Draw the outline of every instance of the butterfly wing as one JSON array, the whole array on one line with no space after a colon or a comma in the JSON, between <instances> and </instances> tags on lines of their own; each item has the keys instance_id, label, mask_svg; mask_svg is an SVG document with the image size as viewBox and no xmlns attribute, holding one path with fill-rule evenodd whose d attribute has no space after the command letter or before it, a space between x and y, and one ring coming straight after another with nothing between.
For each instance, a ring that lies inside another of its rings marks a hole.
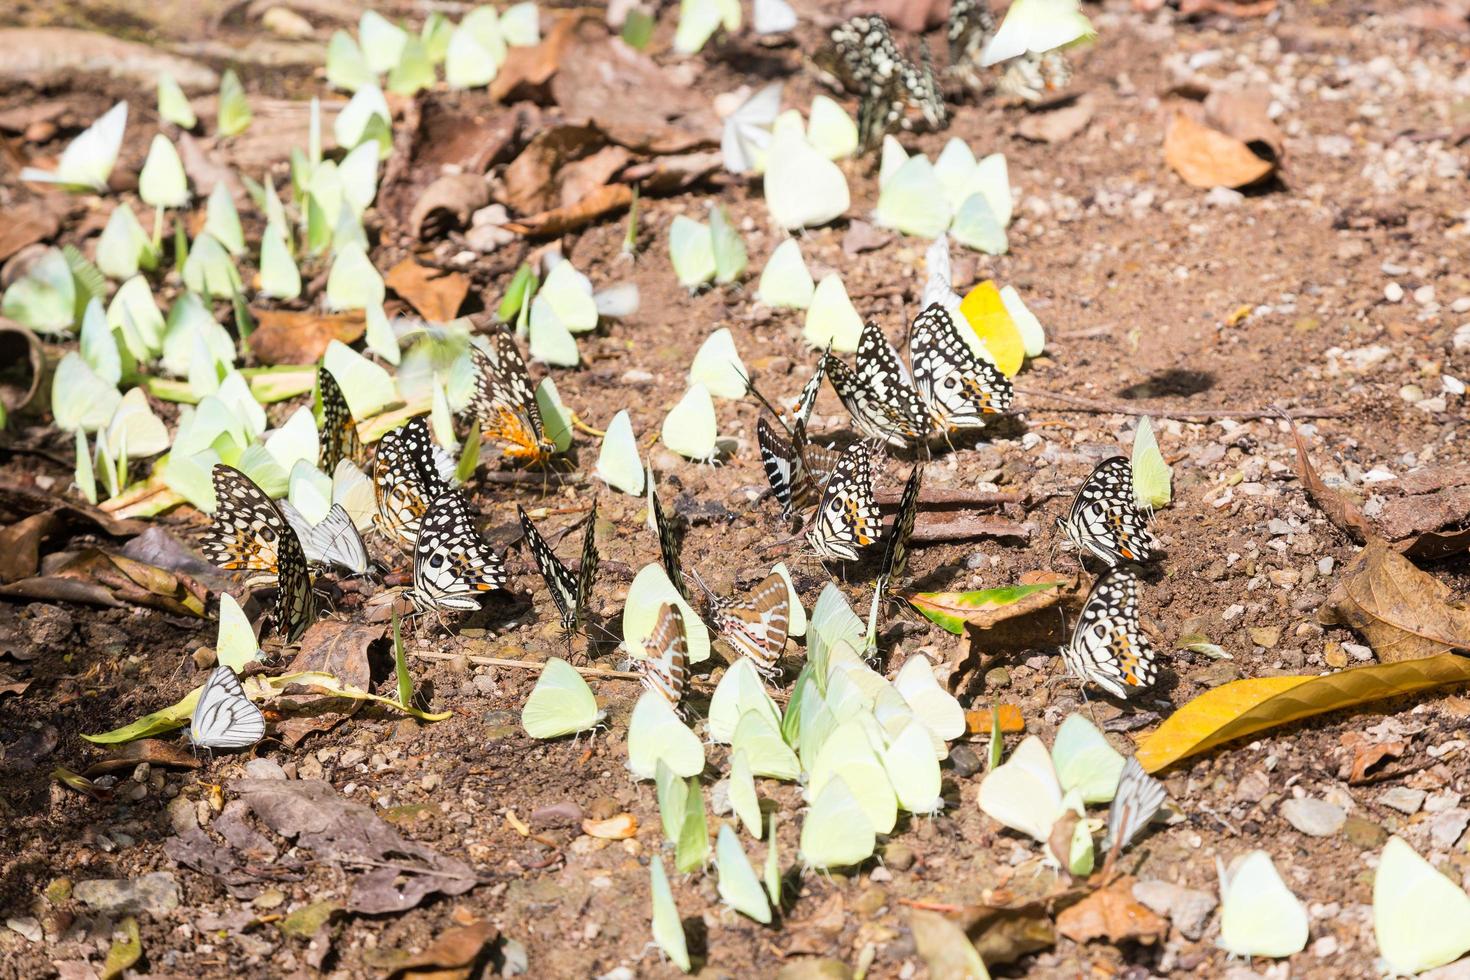
<instances>
[{"instance_id":1,"label":"butterfly wing","mask_svg":"<svg viewBox=\"0 0 1470 980\"><path fill-rule=\"evenodd\" d=\"M596 548L595 535L597 515L595 502L588 518L581 555L581 565L578 573L574 613L574 623L583 620L587 601L590 596L599 561L599 556Z\"/></svg>"},{"instance_id":2,"label":"butterfly wing","mask_svg":"<svg viewBox=\"0 0 1470 980\"><path fill-rule=\"evenodd\" d=\"M1063 522L1063 529L1072 542L1112 567L1124 562L1147 563L1158 543L1149 530L1146 515L1137 508L1134 501L1131 465L1126 457L1115 456L1098 464L1078 491Z\"/></svg>"},{"instance_id":3,"label":"butterfly wing","mask_svg":"<svg viewBox=\"0 0 1470 980\"><path fill-rule=\"evenodd\" d=\"M880 567L879 582L885 585L894 578L902 575L907 561L907 544L916 523L919 496L923 473L923 463L915 465L906 483L900 501L899 508L887 538L883 560Z\"/></svg>"},{"instance_id":4,"label":"butterfly wing","mask_svg":"<svg viewBox=\"0 0 1470 980\"><path fill-rule=\"evenodd\" d=\"M483 433L506 444L505 455L513 459L538 463L545 462L556 450L547 435L526 367L514 340L508 332L497 334L495 360L478 347L471 345L471 354L475 369L475 384L468 410L480 421Z\"/></svg>"},{"instance_id":5,"label":"butterfly wing","mask_svg":"<svg viewBox=\"0 0 1470 980\"><path fill-rule=\"evenodd\" d=\"M421 611L430 608L476 610L484 593L504 586L506 579L502 559L490 549L475 524L468 501L460 490L448 490L436 499L423 518L414 548L413 587L408 596Z\"/></svg>"},{"instance_id":6,"label":"butterfly wing","mask_svg":"<svg viewBox=\"0 0 1470 980\"><path fill-rule=\"evenodd\" d=\"M838 359L832 359L827 367L827 373L839 398L850 413L856 426L864 435L901 446L916 444L928 436L931 425L927 410L909 381L908 373L892 346L875 323L870 322L864 329L859 343L856 371Z\"/></svg>"},{"instance_id":7,"label":"butterfly wing","mask_svg":"<svg viewBox=\"0 0 1470 980\"><path fill-rule=\"evenodd\" d=\"M813 375L802 389L795 408L795 423L804 427L809 420L830 360L831 350L830 341L822 354Z\"/></svg>"},{"instance_id":8,"label":"butterfly wing","mask_svg":"<svg viewBox=\"0 0 1470 980\"><path fill-rule=\"evenodd\" d=\"M398 429L385 435L379 443L374 469L374 485L378 525L385 535L410 547L415 543L421 520L431 504L447 487L440 477L434 458L434 444L425 417L419 415Z\"/></svg>"},{"instance_id":9,"label":"butterfly wing","mask_svg":"<svg viewBox=\"0 0 1470 980\"><path fill-rule=\"evenodd\" d=\"M813 527L807 534L807 540L821 557L834 560L855 561L858 557L858 549L872 544L879 517L872 486L871 465L874 449L870 443L855 443L845 451L824 490Z\"/></svg>"},{"instance_id":10,"label":"butterfly wing","mask_svg":"<svg viewBox=\"0 0 1470 980\"><path fill-rule=\"evenodd\" d=\"M217 504L212 524L203 537L202 549L206 558L218 566L231 571L246 570L277 574L280 561L280 541L290 530L273 501L245 474L225 464L216 464L211 473Z\"/></svg>"},{"instance_id":11,"label":"butterfly wing","mask_svg":"<svg viewBox=\"0 0 1470 980\"><path fill-rule=\"evenodd\" d=\"M295 533L289 529L280 538L280 556L275 604L276 629L291 643L297 641L315 621L317 609L308 563L300 542Z\"/></svg>"},{"instance_id":12,"label":"butterfly wing","mask_svg":"<svg viewBox=\"0 0 1470 980\"><path fill-rule=\"evenodd\" d=\"M1125 849L1147 825L1167 799L1167 792L1163 784L1146 773L1135 756L1130 756L1125 763L1115 795L1110 807L1104 848L1110 850L1114 845Z\"/></svg>"},{"instance_id":13,"label":"butterfly wing","mask_svg":"<svg viewBox=\"0 0 1470 980\"><path fill-rule=\"evenodd\" d=\"M665 603L659 609L653 630L645 642L645 658L636 662L644 687L655 692L677 708L683 696L688 678L688 646L683 617L676 605Z\"/></svg>"},{"instance_id":14,"label":"butterfly wing","mask_svg":"<svg viewBox=\"0 0 1470 980\"><path fill-rule=\"evenodd\" d=\"M200 693L191 719L190 738L193 745L213 749L230 749L247 747L259 741L264 736L265 722L263 714L245 695L238 678L231 667L221 665L214 670L206 681Z\"/></svg>"},{"instance_id":15,"label":"butterfly wing","mask_svg":"<svg viewBox=\"0 0 1470 980\"><path fill-rule=\"evenodd\" d=\"M679 542L672 524L667 520L660 503L650 469L649 490L650 507L658 535L662 563L669 580L687 601L689 597L689 591L682 571Z\"/></svg>"},{"instance_id":16,"label":"butterfly wing","mask_svg":"<svg viewBox=\"0 0 1470 980\"><path fill-rule=\"evenodd\" d=\"M739 655L749 658L763 675L770 676L775 670L777 662L785 647L789 624L789 595L785 580L778 574L772 574L763 579L742 601L716 600L712 603L712 617L721 635Z\"/></svg>"},{"instance_id":17,"label":"butterfly wing","mask_svg":"<svg viewBox=\"0 0 1470 980\"><path fill-rule=\"evenodd\" d=\"M1157 681L1157 669L1154 652L1139 623L1137 575L1129 569L1120 567L1109 570L1093 586L1069 644L1063 650L1064 660L1071 671L1085 682L1090 681L1117 697L1126 698Z\"/></svg>"},{"instance_id":18,"label":"butterfly wing","mask_svg":"<svg viewBox=\"0 0 1470 980\"><path fill-rule=\"evenodd\" d=\"M322 366L317 374L322 406L322 419L319 464L323 472L333 472L341 460L358 461L363 454L363 447L349 406L332 373Z\"/></svg>"},{"instance_id":19,"label":"butterfly wing","mask_svg":"<svg viewBox=\"0 0 1470 980\"><path fill-rule=\"evenodd\" d=\"M522 507L517 506L522 527L533 556L558 608L564 630L572 630L576 626L579 579L557 557L549 544L539 532Z\"/></svg>"},{"instance_id":20,"label":"butterfly wing","mask_svg":"<svg viewBox=\"0 0 1470 980\"><path fill-rule=\"evenodd\" d=\"M944 306L936 303L924 309L914 321L910 349L917 392L939 429L947 431L984 426L984 415L1003 412L1011 406L1013 388L1009 379L993 365L978 356L960 334L954 318Z\"/></svg>"}]
</instances>

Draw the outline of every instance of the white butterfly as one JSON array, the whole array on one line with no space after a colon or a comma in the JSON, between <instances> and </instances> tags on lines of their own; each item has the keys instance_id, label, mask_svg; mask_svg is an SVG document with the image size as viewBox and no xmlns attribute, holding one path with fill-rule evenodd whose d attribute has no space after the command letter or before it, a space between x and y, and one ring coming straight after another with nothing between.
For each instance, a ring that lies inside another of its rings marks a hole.
<instances>
[{"instance_id":1,"label":"white butterfly","mask_svg":"<svg viewBox=\"0 0 1470 980\"><path fill-rule=\"evenodd\" d=\"M334 503L324 518L314 525L286 499L279 502L281 512L298 537L307 559L316 563L338 565L355 575L363 575L368 571L369 559L362 537L347 510L339 503Z\"/></svg>"},{"instance_id":2,"label":"white butterfly","mask_svg":"<svg viewBox=\"0 0 1470 980\"><path fill-rule=\"evenodd\" d=\"M742 173L763 169L766 153L772 139L771 128L779 112L783 85L779 81L763 87L725 117L721 144L723 163L730 173Z\"/></svg>"},{"instance_id":3,"label":"white butterfly","mask_svg":"<svg viewBox=\"0 0 1470 980\"><path fill-rule=\"evenodd\" d=\"M1105 848L1117 847L1125 849L1147 825L1162 806L1167 796L1167 791L1162 783L1148 775L1134 756L1130 756L1125 764L1109 813Z\"/></svg>"},{"instance_id":4,"label":"white butterfly","mask_svg":"<svg viewBox=\"0 0 1470 980\"><path fill-rule=\"evenodd\" d=\"M194 746L212 749L236 749L253 745L263 737L265 726L264 714L245 696L238 677L230 667L221 665L212 672L201 690L192 716L189 737Z\"/></svg>"}]
</instances>

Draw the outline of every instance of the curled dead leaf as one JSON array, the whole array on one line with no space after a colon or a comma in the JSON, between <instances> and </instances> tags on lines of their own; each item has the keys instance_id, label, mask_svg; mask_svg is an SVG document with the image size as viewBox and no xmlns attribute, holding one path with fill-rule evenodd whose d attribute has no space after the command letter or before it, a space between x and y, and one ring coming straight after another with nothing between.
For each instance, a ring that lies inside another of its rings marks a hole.
<instances>
[{"instance_id":1,"label":"curled dead leaf","mask_svg":"<svg viewBox=\"0 0 1470 980\"><path fill-rule=\"evenodd\" d=\"M623 210L631 205L634 191L626 184L609 184L598 188L576 204L569 207L560 207L517 221L506 223L503 227L520 234L536 237L552 237L580 228L605 215Z\"/></svg>"},{"instance_id":2,"label":"curled dead leaf","mask_svg":"<svg viewBox=\"0 0 1470 980\"><path fill-rule=\"evenodd\" d=\"M1381 662L1392 663L1429 657L1452 650L1470 651L1470 609L1450 601L1453 593L1445 583L1423 571L1380 540L1372 540L1342 572L1337 589L1319 611L1318 618L1324 625L1346 625L1363 635Z\"/></svg>"},{"instance_id":3,"label":"curled dead leaf","mask_svg":"<svg viewBox=\"0 0 1470 980\"><path fill-rule=\"evenodd\" d=\"M1117 879L1106 887L1095 892L1061 912L1056 919L1057 932L1075 942L1084 943L1104 937L1113 944L1134 941L1150 944L1167 934L1169 925L1164 919L1136 900L1132 894L1134 878L1125 876Z\"/></svg>"},{"instance_id":4,"label":"curled dead leaf","mask_svg":"<svg viewBox=\"0 0 1470 980\"><path fill-rule=\"evenodd\" d=\"M635 815L624 812L604 820L596 820L584 819L581 825L583 833L592 837L609 840L623 840L636 835L638 825Z\"/></svg>"},{"instance_id":5,"label":"curled dead leaf","mask_svg":"<svg viewBox=\"0 0 1470 980\"><path fill-rule=\"evenodd\" d=\"M978 952L961 927L938 912L915 908L909 911L909 923L917 950L927 965L931 980L988 980L989 974Z\"/></svg>"},{"instance_id":6,"label":"curled dead leaf","mask_svg":"<svg viewBox=\"0 0 1470 980\"><path fill-rule=\"evenodd\" d=\"M472 214L490 202L490 192L483 176L473 173L458 173L441 177L428 186L412 207L407 225L414 237L421 241L437 238L450 231L462 228L469 224Z\"/></svg>"},{"instance_id":7,"label":"curled dead leaf","mask_svg":"<svg viewBox=\"0 0 1470 980\"><path fill-rule=\"evenodd\" d=\"M385 284L413 307L425 320L436 323L446 322L456 317L470 287L469 279L463 274L421 265L410 257L399 261L384 277Z\"/></svg>"},{"instance_id":8,"label":"curled dead leaf","mask_svg":"<svg viewBox=\"0 0 1470 980\"><path fill-rule=\"evenodd\" d=\"M1268 89L1258 87L1239 89L1217 88L1205 99L1204 107L1212 125L1229 136L1245 144L1258 156L1278 165L1284 154L1284 135L1270 114L1272 96Z\"/></svg>"},{"instance_id":9,"label":"curled dead leaf","mask_svg":"<svg viewBox=\"0 0 1470 980\"><path fill-rule=\"evenodd\" d=\"M1164 155L1167 163L1184 181L1192 186L1206 189L1221 186L1232 188L1246 187L1260 182L1274 171L1274 164L1259 157L1243 142L1195 121L1183 112L1176 112L1169 125L1164 141Z\"/></svg>"},{"instance_id":10,"label":"curled dead leaf","mask_svg":"<svg viewBox=\"0 0 1470 980\"><path fill-rule=\"evenodd\" d=\"M488 946L498 937L498 929L489 921L479 920L465 925L454 926L442 931L427 948L396 965L387 975L389 979L400 978L404 980L446 980L450 977L469 977L488 954Z\"/></svg>"},{"instance_id":11,"label":"curled dead leaf","mask_svg":"<svg viewBox=\"0 0 1470 980\"><path fill-rule=\"evenodd\" d=\"M1359 507L1350 499L1326 486L1312 464L1305 444L1294 423L1288 418L1297 454L1297 473L1299 479L1316 505L1333 524L1359 541L1369 541L1377 536L1373 527Z\"/></svg>"},{"instance_id":12,"label":"curled dead leaf","mask_svg":"<svg viewBox=\"0 0 1470 980\"><path fill-rule=\"evenodd\" d=\"M297 311L252 308L251 312L257 321L257 327L246 340L256 358L263 364L310 364L320 359L333 339L349 345L361 338L365 331L365 316L361 310L338 313L325 313L311 310Z\"/></svg>"}]
</instances>

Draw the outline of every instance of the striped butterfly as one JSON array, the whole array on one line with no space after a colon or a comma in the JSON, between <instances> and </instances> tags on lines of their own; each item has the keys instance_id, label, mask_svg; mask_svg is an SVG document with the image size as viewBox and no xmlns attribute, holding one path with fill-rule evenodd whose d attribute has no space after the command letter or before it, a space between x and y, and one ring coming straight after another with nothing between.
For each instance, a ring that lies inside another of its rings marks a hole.
<instances>
[{"instance_id":1,"label":"striped butterfly","mask_svg":"<svg viewBox=\"0 0 1470 980\"><path fill-rule=\"evenodd\" d=\"M689 591L683 575L680 557L680 543L673 525L667 520L660 504L651 467L648 474L648 490L650 517L658 537L662 564L670 581L687 602L689 596Z\"/></svg>"},{"instance_id":2,"label":"striped butterfly","mask_svg":"<svg viewBox=\"0 0 1470 980\"><path fill-rule=\"evenodd\" d=\"M645 689L656 692L677 710L683 697L688 681L688 648L683 616L674 604L666 603L659 608L654 628L644 643L645 657L634 661Z\"/></svg>"},{"instance_id":3,"label":"striped butterfly","mask_svg":"<svg viewBox=\"0 0 1470 980\"><path fill-rule=\"evenodd\" d=\"M478 346L471 345L470 351L475 369L475 383L467 411L479 420L484 434L505 444L504 455L512 460L540 465L548 461L556 451L555 445L547 435L526 366L513 338L506 331L497 334L494 360Z\"/></svg>"},{"instance_id":4,"label":"striped butterfly","mask_svg":"<svg viewBox=\"0 0 1470 980\"><path fill-rule=\"evenodd\" d=\"M1166 800L1167 792L1163 784L1147 774L1135 756L1130 756L1125 764L1109 811L1104 850L1125 849L1148 824Z\"/></svg>"},{"instance_id":5,"label":"striped butterfly","mask_svg":"<svg viewBox=\"0 0 1470 980\"><path fill-rule=\"evenodd\" d=\"M590 594L599 558L595 545L594 535L596 520L596 505L588 517L582 548L580 569L575 574L557 557L551 547L537 529L523 508L518 505L518 512L523 530L541 574L548 586L559 611L563 631L569 634L575 631L583 620L585 604Z\"/></svg>"},{"instance_id":6,"label":"striped butterfly","mask_svg":"<svg viewBox=\"0 0 1470 980\"><path fill-rule=\"evenodd\" d=\"M875 450L872 443L859 442L849 446L840 459L835 471L825 486L812 528L806 533L806 539L820 557L833 560L854 561L858 559L858 549L872 544L879 521L879 512L874 498L872 482L872 460Z\"/></svg>"},{"instance_id":7,"label":"striped butterfly","mask_svg":"<svg viewBox=\"0 0 1470 980\"><path fill-rule=\"evenodd\" d=\"M341 503L334 503L323 519L314 525L288 500L282 500L279 505L282 514L297 536L307 560L324 565L337 565L354 575L365 575L369 568L369 559L363 539L348 512Z\"/></svg>"},{"instance_id":8,"label":"striped butterfly","mask_svg":"<svg viewBox=\"0 0 1470 980\"><path fill-rule=\"evenodd\" d=\"M383 437L379 442L374 470L374 487L377 510L377 526L386 536L404 545L414 546L421 520L431 503L448 488L426 417L418 416Z\"/></svg>"},{"instance_id":9,"label":"striped butterfly","mask_svg":"<svg viewBox=\"0 0 1470 980\"><path fill-rule=\"evenodd\" d=\"M743 599L721 598L696 575L696 579L708 597L708 615L723 639L741 656L748 657L763 676L770 678L778 672L778 662L787 641L790 608L788 587L784 578L774 572L757 584Z\"/></svg>"},{"instance_id":10,"label":"striped butterfly","mask_svg":"<svg viewBox=\"0 0 1470 980\"><path fill-rule=\"evenodd\" d=\"M1137 574L1124 566L1109 570L1096 581L1088 597L1069 644L1062 648L1063 661L1069 672L1085 683L1092 682L1118 698L1126 698L1157 680L1155 654L1139 623Z\"/></svg>"},{"instance_id":11,"label":"striped butterfly","mask_svg":"<svg viewBox=\"0 0 1470 980\"><path fill-rule=\"evenodd\" d=\"M316 618L316 601L306 559L300 541L273 501L245 474L225 464L216 464L211 472L217 503L212 525L205 533L202 551L210 561L224 569L260 571L276 582L275 618L278 630L292 643L299 638Z\"/></svg>"},{"instance_id":12,"label":"striped butterfly","mask_svg":"<svg viewBox=\"0 0 1470 980\"><path fill-rule=\"evenodd\" d=\"M1096 466L1076 494L1065 518L1058 518L1058 525L1073 544L1112 567L1125 562L1148 563L1158 543L1148 528L1148 517L1135 505L1132 468L1128 459L1120 455L1103 461Z\"/></svg>"},{"instance_id":13,"label":"striped butterfly","mask_svg":"<svg viewBox=\"0 0 1470 980\"><path fill-rule=\"evenodd\" d=\"M501 557L491 549L476 526L468 500L462 491L450 488L435 499L420 522L413 552L413 584L407 595L418 612L440 609L473 611L479 609L483 593L503 587L507 579Z\"/></svg>"},{"instance_id":14,"label":"striped butterfly","mask_svg":"<svg viewBox=\"0 0 1470 980\"><path fill-rule=\"evenodd\" d=\"M870 660L876 656L878 618L882 603L891 582L904 572L908 555L908 542L916 523L924 463L917 463L912 470L900 499L899 507L886 539L884 552L870 610L865 655Z\"/></svg>"},{"instance_id":15,"label":"striped butterfly","mask_svg":"<svg viewBox=\"0 0 1470 980\"><path fill-rule=\"evenodd\" d=\"M1013 391L1012 383L1000 370L977 355L961 334L953 316L942 304L934 303L923 310L914 321L909 345L916 389L936 427L940 432L983 427L983 415L1003 412L1011 406Z\"/></svg>"},{"instance_id":16,"label":"striped butterfly","mask_svg":"<svg viewBox=\"0 0 1470 980\"><path fill-rule=\"evenodd\" d=\"M320 429L320 446L319 465L323 472L333 472L342 460L359 461L363 455L363 446L350 408L341 390L330 371L323 367L318 370L318 384L321 398L322 422Z\"/></svg>"},{"instance_id":17,"label":"striped butterfly","mask_svg":"<svg viewBox=\"0 0 1470 980\"><path fill-rule=\"evenodd\" d=\"M859 341L854 370L835 357L828 366L827 373L838 396L851 415L858 430L867 437L879 439L898 446L914 445L927 439L932 430L931 414L913 386L909 373L896 351L875 322L869 321L864 328Z\"/></svg>"},{"instance_id":18,"label":"striped butterfly","mask_svg":"<svg viewBox=\"0 0 1470 980\"><path fill-rule=\"evenodd\" d=\"M762 415L757 422L758 443L763 469L775 495L782 506L782 518L790 520L794 514L815 504L821 487L830 476L839 454L811 443L808 439L806 428L830 359L830 343L819 360L814 374L804 387L797 400L792 424L787 427L784 435ZM747 378L747 387L778 421L782 421L779 413Z\"/></svg>"},{"instance_id":19,"label":"striped butterfly","mask_svg":"<svg viewBox=\"0 0 1470 980\"><path fill-rule=\"evenodd\" d=\"M191 718L189 737L194 746L209 749L236 749L253 745L264 736L265 719L261 710L247 698L233 668L222 665L215 668L202 687Z\"/></svg>"}]
</instances>

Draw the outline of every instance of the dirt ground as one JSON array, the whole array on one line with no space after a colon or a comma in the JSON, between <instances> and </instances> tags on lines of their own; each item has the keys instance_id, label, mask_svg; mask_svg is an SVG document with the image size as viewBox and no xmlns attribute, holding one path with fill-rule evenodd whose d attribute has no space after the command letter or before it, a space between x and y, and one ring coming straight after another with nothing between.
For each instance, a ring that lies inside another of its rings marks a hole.
<instances>
[{"instance_id":1,"label":"dirt ground","mask_svg":"<svg viewBox=\"0 0 1470 980\"><path fill-rule=\"evenodd\" d=\"M1089 8L1101 39L1072 60L1093 115L1081 133L1057 145L1020 137L1024 108L963 104L947 131L903 140L933 156L952 135L1007 156L1018 202L1009 255L959 257L956 282L1013 283L1048 330L1048 351L1019 374L1016 411L985 440L932 462L925 487L1020 492L1026 501L999 511L1029 525L1029 539L916 546L905 587L953 591L1013 583L1032 570L1077 568L1053 524L1094 462L1130 446L1137 414L1078 409L1048 391L1153 413L1163 454L1175 465L1175 501L1154 520L1166 555L1142 591L1144 617L1161 655L1165 683L1136 704L1092 698L1094 715L1124 747L1199 692L1239 677L1324 671L1370 655L1352 631L1318 625L1316 614L1358 546L1324 520L1295 477L1291 436L1273 406L1330 411L1298 424L1324 477L1377 512L1408 471L1470 462L1461 437L1465 400L1440 378L1470 375L1465 125L1470 124L1470 29L1429 30L1389 2L1283 3L1265 18L1137 13L1115 0ZM250 880L230 885L170 860L164 841L217 811L251 761L223 754L191 769L120 770L115 801L101 804L50 779L57 764L79 771L110 754L77 736L119 726L176 700L204 678L190 655L214 640L215 626L149 610L11 603L0 606L1 669L32 684L0 702L6 792L1 799L0 908L42 930L0 929L0 976L74 976L101 969L116 923L77 904L56 883L167 872L180 887L178 908L141 918L141 976L377 976L463 917L486 917L501 931L494 968L536 977L675 976L649 945L647 856L663 841L652 785L629 779L624 738L637 684L594 681L608 726L570 741L536 742L517 723L533 671L415 659L416 681L452 719L427 726L368 709L292 748L267 740L252 754L371 806L410 839L472 864L485 883L397 915L334 917L313 936L281 931L291 911L346 895L353 873L294 849ZM1152 944L1052 941L992 970L997 976L1379 976L1371 915L1372 869L1386 834L1399 833L1456 880L1469 881L1470 697L1453 691L1392 700L1283 729L1174 765L1163 777L1179 815L1147 836L1128 866L1134 876L1216 895L1216 861L1264 847L1312 916L1308 949L1281 963L1239 961L1216 947L1217 912ZM709 330L726 325L768 395L794 396L814 364L795 315L756 308L754 278L778 240L756 188L725 181L642 201L638 261L619 257L626 219L614 216L563 238L564 252L598 284L630 280L642 290L639 313L582 338L583 368L553 373L564 400L594 427L625 406L639 435L652 435L683 390L686 365ZM965 906L997 886L1039 895L1056 882L1031 843L982 816L975 803L985 736L945 765L943 814L905 822L876 859L850 875L803 875L775 927L761 927L720 906L711 876L674 877L673 888L702 976L839 976L869 956L868 977L925 977L902 902ZM720 427L739 447L718 469L650 450L666 504L688 522L683 559L718 591L753 581L784 556L809 606L830 576L784 538L755 453L756 403L720 401ZM1179 94L1229 82L1266 87L1285 140L1279 177L1245 195L1187 187L1163 162L1163 134ZM616 631L631 575L658 554L641 502L588 479L597 441L578 435L575 476L555 486L471 482L492 542L514 539L516 502L568 507L546 527L570 527L595 496L603 565L592 606L594 621ZM411 650L541 661L563 650L549 599L526 555L511 551L513 595L443 631L428 625L407 640ZM859 255L843 251L848 221L801 236L812 271L839 269L860 311L899 337L922 286L924 242L897 236ZM1081 703L1074 684L1057 683L1056 636L1039 636L1028 651L978 652L980 667L956 673L966 704L1014 704L1043 740ZM100 26L225 66L223 51L270 41L252 15L127 22L117 5L21 6L0 24ZM667 262L667 227L677 213L701 218L716 197L743 229L753 269L742 284L688 295ZM752 71L788 76L787 103L804 106L819 89L793 48L762 49L738 40L694 59L693 86L710 97L750 82ZM15 425L0 444L0 481L61 492L71 471L21 448L69 459L70 438L36 421ZM152 119L152 92L120 82L35 85L0 79L0 113L43 99L68 99L80 123L127 94L139 119ZM973 651L911 612L893 613L883 633L887 664L922 649L949 663ZM493 307L525 249L519 242L473 262L471 306ZM1283 817L1281 803L1301 795L1332 801L1350 818L1327 837L1305 835ZM1407 742L1386 778L1348 783L1354 737ZM242 65L248 91L280 96L311 90L309 67ZM766 781L760 791L782 805L781 853L796 861L799 790ZM581 834L576 815L634 814L638 835L615 843ZM867 160L848 163L855 219L872 210L877 185ZM841 437L848 421L830 388L819 398L813 430ZM1470 581L1464 552L1427 567L1462 598ZM843 7L798 3L804 45ZM81 241L101 228L102 216L71 213L56 242ZM847 569L845 592L866 611L872 564ZM1232 656L1218 661L1177 647L1185 634L1202 633ZM1412 815L1383 803L1385 792L1405 787L1429 794ZM0 206L15 206L31 193L0 168ZM879 475L879 492L899 489L910 463L896 458ZM133 124L123 161L141 159L151 127ZM1261 411L1269 417L1176 421L1168 415ZM196 541L200 517L163 518L179 536ZM380 270L407 253L401 238L373 252ZM442 262L463 250L453 238L425 246ZM588 663L615 669L621 656L603 644ZM468 99L445 111L504 112ZM393 685L388 661L373 665L383 692Z\"/></svg>"}]
</instances>

